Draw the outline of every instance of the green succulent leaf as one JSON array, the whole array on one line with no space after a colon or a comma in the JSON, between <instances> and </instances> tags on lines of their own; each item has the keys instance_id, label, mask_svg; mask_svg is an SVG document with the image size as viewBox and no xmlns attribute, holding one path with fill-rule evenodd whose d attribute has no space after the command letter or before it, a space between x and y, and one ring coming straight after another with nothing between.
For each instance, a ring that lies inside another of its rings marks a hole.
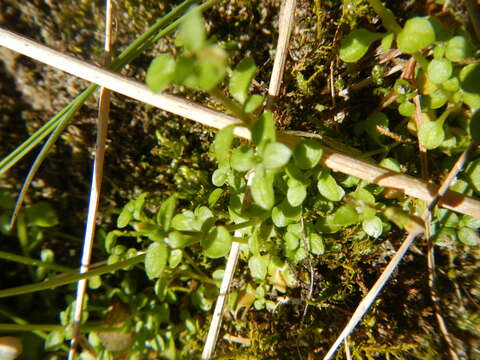
<instances>
[{"instance_id":1,"label":"green succulent leaf","mask_svg":"<svg viewBox=\"0 0 480 360\"><path fill-rule=\"evenodd\" d=\"M480 94L480 64L470 64L462 68L459 75L460 79L461 87L465 92L475 94Z\"/></svg>"},{"instance_id":2,"label":"green succulent leaf","mask_svg":"<svg viewBox=\"0 0 480 360\"><path fill-rule=\"evenodd\" d=\"M355 62L361 59L365 54L368 50L370 46L373 42L382 38L385 35L383 34L371 32L365 29L356 29L347 35L341 42L339 55L342 60L346 62Z\"/></svg>"},{"instance_id":3,"label":"green succulent leaf","mask_svg":"<svg viewBox=\"0 0 480 360\"><path fill-rule=\"evenodd\" d=\"M411 54L422 50L432 44L435 40L435 29L429 19L422 17L415 17L408 20L403 28L397 37L397 44L399 49L404 53Z\"/></svg>"},{"instance_id":4,"label":"green succulent leaf","mask_svg":"<svg viewBox=\"0 0 480 360\"><path fill-rule=\"evenodd\" d=\"M301 205L305 199L307 194L307 188L308 187L301 183L297 182L296 182L294 186L289 186L289 187L287 191L287 199L291 206L296 207Z\"/></svg>"},{"instance_id":5,"label":"green succulent leaf","mask_svg":"<svg viewBox=\"0 0 480 360\"><path fill-rule=\"evenodd\" d=\"M255 278L260 280L264 280L266 278L268 267L268 257L266 256L255 255L250 258L248 263L251 275Z\"/></svg>"},{"instance_id":6,"label":"green succulent leaf","mask_svg":"<svg viewBox=\"0 0 480 360\"><path fill-rule=\"evenodd\" d=\"M179 249L175 249L171 251L170 254L168 262L170 268L175 268L179 265L182 260L183 256L183 251Z\"/></svg>"},{"instance_id":7,"label":"green succulent leaf","mask_svg":"<svg viewBox=\"0 0 480 360\"><path fill-rule=\"evenodd\" d=\"M311 233L308 237L309 245L309 250L315 255L320 256L318 255L323 255L325 251L325 246L322 238L319 234L315 233Z\"/></svg>"},{"instance_id":8,"label":"green succulent leaf","mask_svg":"<svg viewBox=\"0 0 480 360\"><path fill-rule=\"evenodd\" d=\"M149 279L154 279L160 277L164 270L166 266L169 255L169 251L167 246L163 243L157 242L153 242L147 249L145 259L145 268L147 275Z\"/></svg>"},{"instance_id":9,"label":"green succulent leaf","mask_svg":"<svg viewBox=\"0 0 480 360\"><path fill-rule=\"evenodd\" d=\"M171 84L175 77L175 72L176 64L175 60L172 55L168 54L163 54L153 60L148 69L145 81L150 90L155 93L158 93L163 91Z\"/></svg>"},{"instance_id":10,"label":"green succulent leaf","mask_svg":"<svg viewBox=\"0 0 480 360\"><path fill-rule=\"evenodd\" d=\"M410 117L414 114L415 110L415 106L412 102L408 101L404 101L399 105L398 110L401 115L406 117Z\"/></svg>"},{"instance_id":11,"label":"green succulent leaf","mask_svg":"<svg viewBox=\"0 0 480 360\"><path fill-rule=\"evenodd\" d=\"M430 108L433 109L437 109L441 107L447 103L448 99L448 94L443 90L439 88L434 91L429 95L430 101Z\"/></svg>"},{"instance_id":12,"label":"green succulent leaf","mask_svg":"<svg viewBox=\"0 0 480 360\"><path fill-rule=\"evenodd\" d=\"M239 102L243 104L247 101L249 88L256 71L256 66L252 58L244 58L235 68L230 79L229 90L232 96Z\"/></svg>"},{"instance_id":13,"label":"green succulent leaf","mask_svg":"<svg viewBox=\"0 0 480 360\"><path fill-rule=\"evenodd\" d=\"M344 205L339 208L338 208L334 214L333 221L336 225L343 226L347 226L358 223L360 220L360 218L357 213L352 207L347 205Z\"/></svg>"},{"instance_id":14,"label":"green succulent leaf","mask_svg":"<svg viewBox=\"0 0 480 360\"><path fill-rule=\"evenodd\" d=\"M209 196L208 201L208 203L210 207L214 206L221 197L223 194L223 190L219 188L218 188L214 190L213 190Z\"/></svg>"},{"instance_id":15,"label":"green succulent leaf","mask_svg":"<svg viewBox=\"0 0 480 360\"><path fill-rule=\"evenodd\" d=\"M322 171L318 179L317 185L318 191L319 189L320 194L329 200L334 201L340 201L345 194L345 192L342 187L339 186L333 177L330 173L326 171Z\"/></svg>"},{"instance_id":16,"label":"green succulent leaf","mask_svg":"<svg viewBox=\"0 0 480 360\"><path fill-rule=\"evenodd\" d=\"M229 168L225 166L222 166L214 171L212 175L212 182L215 186L219 187L223 186L227 179L229 174Z\"/></svg>"},{"instance_id":17,"label":"green succulent leaf","mask_svg":"<svg viewBox=\"0 0 480 360\"><path fill-rule=\"evenodd\" d=\"M201 51L198 55L196 66L198 70L198 81L197 86L207 92L216 87L224 78L226 74L227 59L228 58L224 50L218 46L209 46Z\"/></svg>"},{"instance_id":18,"label":"green succulent leaf","mask_svg":"<svg viewBox=\"0 0 480 360\"><path fill-rule=\"evenodd\" d=\"M323 154L323 150L321 144L317 141L309 139L304 140L297 145L294 150L293 155L295 163L300 169L310 169L316 166L319 162Z\"/></svg>"},{"instance_id":19,"label":"green succulent leaf","mask_svg":"<svg viewBox=\"0 0 480 360\"><path fill-rule=\"evenodd\" d=\"M460 62L471 56L472 56L472 46L468 40L465 36L456 36L447 41L445 53L446 58L451 61L456 62Z\"/></svg>"},{"instance_id":20,"label":"green succulent leaf","mask_svg":"<svg viewBox=\"0 0 480 360\"><path fill-rule=\"evenodd\" d=\"M264 99L264 97L260 95L254 94L250 96L249 96L246 101L244 105L244 111L247 113L251 113L258 109L262 104Z\"/></svg>"},{"instance_id":21,"label":"green succulent leaf","mask_svg":"<svg viewBox=\"0 0 480 360\"><path fill-rule=\"evenodd\" d=\"M267 142L272 142L276 141L276 130L274 122L272 113L269 111L265 111L260 117L253 125L251 129L253 143L259 147L259 151L261 151L261 148L265 146Z\"/></svg>"},{"instance_id":22,"label":"green succulent leaf","mask_svg":"<svg viewBox=\"0 0 480 360\"><path fill-rule=\"evenodd\" d=\"M236 170L242 172L247 171L254 167L256 163L254 151L252 147L244 145L237 148L233 150L230 162L232 167Z\"/></svg>"},{"instance_id":23,"label":"green succulent leaf","mask_svg":"<svg viewBox=\"0 0 480 360\"><path fill-rule=\"evenodd\" d=\"M443 127L442 121L429 121L427 122L423 122L420 127L418 134L418 138L420 142L427 150L431 150L436 148L440 146L445 138L445 133Z\"/></svg>"},{"instance_id":24,"label":"green succulent leaf","mask_svg":"<svg viewBox=\"0 0 480 360\"><path fill-rule=\"evenodd\" d=\"M185 211L180 214L175 215L172 220L171 223L171 227L179 231L199 231L200 227L194 214L192 211Z\"/></svg>"},{"instance_id":25,"label":"green succulent leaf","mask_svg":"<svg viewBox=\"0 0 480 360\"><path fill-rule=\"evenodd\" d=\"M261 167L257 167L253 178L252 185L251 189L253 198L258 205L264 209L269 210L274 206L275 200L273 185L274 176L272 174L268 173Z\"/></svg>"},{"instance_id":26,"label":"green succulent leaf","mask_svg":"<svg viewBox=\"0 0 480 360\"><path fill-rule=\"evenodd\" d=\"M200 88L199 81L199 76L197 66L196 59L186 56L180 56L176 61L175 71L173 77L173 82L178 85L183 85L189 88L195 89Z\"/></svg>"},{"instance_id":27,"label":"green succulent leaf","mask_svg":"<svg viewBox=\"0 0 480 360\"><path fill-rule=\"evenodd\" d=\"M269 169L273 169L281 167L287 164L290 158L292 151L285 145L281 143L277 142L271 142L265 145L263 152L263 160L262 162L265 168Z\"/></svg>"},{"instance_id":28,"label":"green succulent leaf","mask_svg":"<svg viewBox=\"0 0 480 360\"><path fill-rule=\"evenodd\" d=\"M397 159L391 158L384 158L380 163L379 165L382 167L392 171L400 173L401 172L401 168L400 164Z\"/></svg>"},{"instance_id":29,"label":"green succulent leaf","mask_svg":"<svg viewBox=\"0 0 480 360\"><path fill-rule=\"evenodd\" d=\"M183 46L187 51L195 53L200 51L205 47L207 42L206 36L206 30L203 17L199 9L194 7L189 13L184 20L180 26L176 39L176 46Z\"/></svg>"},{"instance_id":30,"label":"green succulent leaf","mask_svg":"<svg viewBox=\"0 0 480 360\"><path fill-rule=\"evenodd\" d=\"M299 221L301 217L302 211L302 207L300 206L294 207L290 205L288 201L285 198L280 205L276 206L272 209L272 220L274 224L278 227L284 227L288 225L293 224Z\"/></svg>"},{"instance_id":31,"label":"green succulent leaf","mask_svg":"<svg viewBox=\"0 0 480 360\"><path fill-rule=\"evenodd\" d=\"M436 84L440 84L446 81L451 77L453 69L452 63L446 59L433 59L429 64L427 69L427 73L428 77L432 82Z\"/></svg>"},{"instance_id":32,"label":"green succulent leaf","mask_svg":"<svg viewBox=\"0 0 480 360\"><path fill-rule=\"evenodd\" d=\"M475 246L480 245L480 237L477 231L472 229L468 227L463 227L458 230L458 239L464 244L470 246Z\"/></svg>"},{"instance_id":33,"label":"green succulent leaf","mask_svg":"<svg viewBox=\"0 0 480 360\"><path fill-rule=\"evenodd\" d=\"M217 258L222 257L228 254L231 245L232 239L230 234L226 228L222 226L218 226L211 229L207 234L201 241L201 245L206 255L211 258Z\"/></svg>"},{"instance_id":34,"label":"green succulent leaf","mask_svg":"<svg viewBox=\"0 0 480 360\"><path fill-rule=\"evenodd\" d=\"M362 223L362 227L365 232L369 235L375 238L378 238L382 233L383 229L383 225L381 219L375 216L376 217L370 218L372 219L364 220Z\"/></svg>"},{"instance_id":35,"label":"green succulent leaf","mask_svg":"<svg viewBox=\"0 0 480 360\"><path fill-rule=\"evenodd\" d=\"M477 192L480 192L480 159L478 159L469 164L468 168L467 169L467 175L468 179Z\"/></svg>"},{"instance_id":36,"label":"green succulent leaf","mask_svg":"<svg viewBox=\"0 0 480 360\"><path fill-rule=\"evenodd\" d=\"M232 145L233 139L233 132L236 125L232 123L232 125L227 126L220 130L217 134L214 141L213 146L214 153L217 160L220 165L222 165L226 163L229 157L230 151Z\"/></svg>"},{"instance_id":37,"label":"green succulent leaf","mask_svg":"<svg viewBox=\"0 0 480 360\"><path fill-rule=\"evenodd\" d=\"M171 221L173 217L175 211L177 195L172 195L161 204L157 214L157 223L162 226L163 231L167 232L170 228Z\"/></svg>"}]
</instances>

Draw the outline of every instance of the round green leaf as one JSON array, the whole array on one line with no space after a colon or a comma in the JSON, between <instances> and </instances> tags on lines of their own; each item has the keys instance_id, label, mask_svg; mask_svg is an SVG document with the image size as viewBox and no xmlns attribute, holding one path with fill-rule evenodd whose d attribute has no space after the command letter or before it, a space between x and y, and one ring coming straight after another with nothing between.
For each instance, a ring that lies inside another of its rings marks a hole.
<instances>
[{"instance_id":1,"label":"round green leaf","mask_svg":"<svg viewBox=\"0 0 480 360\"><path fill-rule=\"evenodd\" d=\"M255 163L255 159L254 150L249 146L241 146L235 149L234 149L232 153L230 162L232 167L236 170L242 172L247 171L254 167Z\"/></svg>"},{"instance_id":2,"label":"round green leaf","mask_svg":"<svg viewBox=\"0 0 480 360\"><path fill-rule=\"evenodd\" d=\"M289 161L292 151L285 145L281 143L277 142L269 142L265 147L263 153L263 160L262 162L265 168L269 169L273 169L281 167L285 165Z\"/></svg>"},{"instance_id":3,"label":"round green leaf","mask_svg":"<svg viewBox=\"0 0 480 360\"><path fill-rule=\"evenodd\" d=\"M66 335L65 331L59 330L57 331L53 331L49 333L45 341L44 348L49 351L58 349L63 343L65 339L65 335Z\"/></svg>"},{"instance_id":4,"label":"round green leaf","mask_svg":"<svg viewBox=\"0 0 480 360\"><path fill-rule=\"evenodd\" d=\"M407 117L411 117L414 113L415 109L415 105L409 101L404 101L399 105L398 110L401 115Z\"/></svg>"},{"instance_id":5,"label":"round green leaf","mask_svg":"<svg viewBox=\"0 0 480 360\"><path fill-rule=\"evenodd\" d=\"M26 213L29 224L44 227L51 227L57 225L59 222L57 215L52 205L46 202L40 202L33 205L28 208Z\"/></svg>"},{"instance_id":6,"label":"round green leaf","mask_svg":"<svg viewBox=\"0 0 480 360\"><path fill-rule=\"evenodd\" d=\"M158 242L154 242L147 248L145 260L145 267L147 275L149 279L154 279L159 277L162 273L166 265L169 254L168 247L163 243Z\"/></svg>"},{"instance_id":7,"label":"round green leaf","mask_svg":"<svg viewBox=\"0 0 480 360\"><path fill-rule=\"evenodd\" d=\"M273 206L275 201L273 185L273 176L265 174L264 170L262 171L257 169L254 176L251 189L253 198L258 205L263 208L267 210L271 209Z\"/></svg>"},{"instance_id":8,"label":"round green leaf","mask_svg":"<svg viewBox=\"0 0 480 360\"><path fill-rule=\"evenodd\" d=\"M161 92L167 88L171 83L174 78L175 72L175 59L169 54L163 54L158 57L152 61L147 71L146 80L145 80L147 85L151 91L157 93Z\"/></svg>"},{"instance_id":9,"label":"round green leaf","mask_svg":"<svg viewBox=\"0 0 480 360\"><path fill-rule=\"evenodd\" d=\"M333 221L336 225L345 226L355 224L359 222L359 217L356 211L352 207L345 205L344 205L337 209L337 210L334 214Z\"/></svg>"},{"instance_id":10,"label":"round green leaf","mask_svg":"<svg viewBox=\"0 0 480 360\"><path fill-rule=\"evenodd\" d=\"M365 232L369 235L375 238L378 238L382 233L383 229L383 225L381 219L376 216L368 220L364 220L362 223L362 227Z\"/></svg>"},{"instance_id":11,"label":"round green leaf","mask_svg":"<svg viewBox=\"0 0 480 360\"><path fill-rule=\"evenodd\" d=\"M300 243L300 239L297 234L294 234L290 232L287 232L285 235L285 250L288 251L293 251L297 249L299 247Z\"/></svg>"},{"instance_id":12,"label":"round green leaf","mask_svg":"<svg viewBox=\"0 0 480 360\"><path fill-rule=\"evenodd\" d=\"M300 220L302 212L302 206L292 207L285 198L280 205L276 206L272 209L272 220L274 224L278 227L284 227L290 224L294 224Z\"/></svg>"},{"instance_id":13,"label":"round green leaf","mask_svg":"<svg viewBox=\"0 0 480 360\"><path fill-rule=\"evenodd\" d=\"M388 53L392 47L392 44L395 38L395 34L393 33L389 33L382 38L381 43L382 49L384 53Z\"/></svg>"},{"instance_id":14,"label":"round green leaf","mask_svg":"<svg viewBox=\"0 0 480 360\"><path fill-rule=\"evenodd\" d=\"M252 80L255 74L256 70L256 66L254 62L251 58L244 58L235 68L230 79L229 88L230 93L236 100L242 104L246 102L248 95L248 91Z\"/></svg>"},{"instance_id":15,"label":"round green leaf","mask_svg":"<svg viewBox=\"0 0 480 360\"><path fill-rule=\"evenodd\" d=\"M474 161L468 166L467 171L467 175L468 179L473 187L477 190L476 191L480 192L480 159Z\"/></svg>"},{"instance_id":16,"label":"round green leaf","mask_svg":"<svg viewBox=\"0 0 480 360\"><path fill-rule=\"evenodd\" d=\"M172 220L171 222L171 226L175 229L179 231L198 231L200 230L194 214L190 211L184 211L183 213L175 215Z\"/></svg>"},{"instance_id":17,"label":"round green leaf","mask_svg":"<svg viewBox=\"0 0 480 360\"><path fill-rule=\"evenodd\" d=\"M459 62L464 60L472 55L472 47L470 43L465 36L455 36L448 41L446 45L445 54L446 58L451 61Z\"/></svg>"},{"instance_id":18,"label":"round green leaf","mask_svg":"<svg viewBox=\"0 0 480 360\"><path fill-rule=\"evenodd\" d=\"M323 255L325 251L325 248L324 243L322 238L319 234L315 233L311 233L308 238L309 242L309 250L315 255Z\"/></svg>"},{"instance_id":19,"label":"round green leaf","mask_svg":"<svg viewBox=\"0 0 480 360\"><path fill-rule=\"evenodd\" d=\"M196 65L198 72L198 86L205 91L209 91L219 84L224 79L226 72L227 60L227 56L224 50L218 46L211 46L202 50L198 57Z\"/></svg>"},{"instance_id":20,"label":"round green leaf","mask_svg":"<svg viewBox=\"0 0 480 360\"><path fill-rule=\"evenodd\" d=\"M268 266L267 257L261 256L252 256L249 260L248 264L252 277L261 280L265 279L267 272Z\"/></svg>"},{"instance_id":21,"label":"round green leaf","mask_svg":"<svg viewBox=\"0 0 480 360\"><path fill-rule=\"evenodd\" d=\"M208 203L210 207L211 207L216 204L218 200L219 200L223 193L223 190L219 188L217 188L211 192L208 198Z\"/></svg>"},{"instance_id":22,"label":"round green leaf","mask_svg":"<svg viewBox=\"0 0 480 360\"><path fill-rule=\"evenodd\" d=\"M437 109L445 105L448 100L448 95L444 90L440 89L437 89L429 95L430 99L430 108L433 109Z\"/></svg>"},{"instance_id":23,"label":"round green leaf","mask_svg":"<svg viewBox=\"0 0 480 360\"><path fill-rule=\"evenodd\" d=\"M401 168L400 164L396 159L392 158L384 158L380 163L379 165L384 168L385 168L394 172L401 172Z\"/></svg>"},{"instance_id":24,"label":"round green leaf","mask_svg":"<svg viewBox=\"0 0 480 360\"><path fill-rule=\"evenodd\" d=\"M173 269L174 268L175 268L179 265L182 260L183 254L182 250L178 249L175 249L170 252L169 261L169 267Z\"/></svg>"},{"instance_id":25,"label":"round green leaf","mask_svg":"<svg viewBox=\"0 0 480 360\"><path fill-rule=\"evenodd\" d=\"M255 94L249 96L246 101L244 105L244 111L247 113L251 113L253 112L262 105L264 98L263 96Z\"/></svg>"},{"instance_id":26,"label":"round green leaf","mask_svg":"<svg viewBox=\"0 0 480 360\"><path fill-rule=\"evenodd\" d=\"M318 180L317 187L321 195L329 200L334 201L340 201L345 194L345 192L342 187L339 186L335 180L332 175L325 171L323 171L320 175Z\"/></svg>"},{"instance_id":27,"label":"round green leaf","mask_svg":"<svg viewBox=\"0 0 480 360\"><path fill-rule=\"evenodd\" d=\"M206 31L204 21L201 13L199 9L194 7L189 13L181 24L177 35L176 42L176 46L182 46L188 51L193 52L197 52L201 50L205 47L206 43Z\"/></svg>"},{"instance_id":28,"label":"round green leaf","mask_svg":"<svg viewBox=\"0 0 480 360\"><path fill-rule=\"evenodd\" d=\"M474 143L479 144L480 144L480 110L478 110L474 112L470 121L470 125L469 130L470 130L470 134Z\"/></svg>"},{"instance_id":29,"label":"round green leaf","mask_svg":"<svg viewBox=\"0 0 480 360\"><path fill-rule=\"evenodd\" d=\"M190 245L195 243L199 241L198 237L196 237L189 235L184 234L177 231L173 231L168 234L168 238L166 240L168 244L171 248L182 248Z\"/></svg>"},{"instance_id":30,"label":"round green leaf","mask_svg":"<svg viewBox=\"0 0 480 360\"><path fill-rule=\"evenodd\" d=\"M431 150L436 148L441 145L445 137L445 133L443 128L443 124L439 121L430 121L428 122L423 122L420 127L418 134L418 138L420 142L427 150Z\"/></svg>"},{"instance_id":31,"label":"round green leaf","mask_svg":"<svg viewBox=\"0 0 480 360\"><path fill-rule=\"evenodd\" d=\"M399 49L404 53L411 54L422 50L431 44L435 41L435 30L431 23L427 18L419 17L408 19L404 27L397 36L397 44Z\"/></svg>"},{"instance_id":32,"label":"round green leaf","mask_svg":"<svg viewBox=\"0 0 480 360\"><path fill-rule=\"evenodd\" d=\"M469 93L478 94L480 93L480 64L470 64L462 68L459 75L462 90Z\"/></svg>"},{"instance_id":33,"label":"round green leaf","mask_svg":"<svg viewBox=\"0 0 480 360\"><path fill-rule=\"evenodd\" d=\"M223 186L228 177L228 168L222 167L220 167L213 172L212 177L212 182L215 186L219 187Z\"/></svg>"},{"instance_id":34,"label":"round green leaf","mask_svg":"<svg viewBox=\"0 0 480 360\"><path fill-rule=\"evenodd\" d=\"M477 231L474 230L468 227L463 227L458 230L458 239L464 244L470 246L475 246L480 245L480 237Z\"/></svg>"},{"instance_id":35,"label":"round green leaf","mask_svg":"<svg viewBox=\"0 0 480 360\"><path fill-rule=\"evenodd\" d=\"M176 195L172 195L161 204L157 214L157 223L162 226L162 228L166 233L170 228L171 221L172 219L175 211L176 203Z\"/></svg>"},{"instance_id":36,"label":"round green leaf","mask_svg":"<svg viewBox=\"0 0 480 360\"><path fill-rule=\"evenodd\" d=\"M265 111L253 125L251 129L253 143L258 146L265 146L268 142L272 142L276 141L276 130L273 118L273 114L269 111Z\"/></svg>"},{"instance_id":37,"label":"round green leaf","mask_svg":"<svg viewBox=\"0 0 480 360\"><path fill-rule=\"evenodd\" d=\"M368 50L371 44L375 41L385 36L382 34L371 32L365 29L356 29L347 35L341 42L340 48L339 55L342 60L346 62L355 62L362 58Z\"/></svg>"},{"instance_id":38,"label":"round green leaf","mask_svg":"<svg viewBox=\"0 0 480 360\"><path fill-rule=\"evenodd\" d=\"M295 207L301 205L305 199L307 194L307 188L304 184L296 183L299 185L293 186L288 188L287 195L287 199L291 206Z\"/></svg>"},{"instance_id":39,"label":"round green leaf","mask_svg":"<svg viewBox=\"0 0 480 360\"><path fill-rule=\"evenodd\" d=\"M444 91L453 92L451 93L457 92L460 88L460 82L458 78L459 77L453 77L449 79L442 84L441 85L442 89L446 90Z\"/></svg>"},{"instance_id":40,"label":"round green leaf","mask_svg":"<svg viewBox=\"0 0 480 360\"><path fill-rule=\"evenodd\" d=\"M323 154L323 150L319 142L311 139L306 139L308 140L304 140L295 147L293 154L294 160L296 165L301 169L308 169L312 168L316 166L320 160Z\"/></svg>"},{"instance_id":41,"label":"round green leaf","mask_svg":"<svg viewBox=\"0 0 480 360\"><path fill-rule=\"evenodd\" d=\"M428 77L432 82L436 84L440 84L444 82L450 78L452 74L453 69L452 65L450 61L446 59L432 59L428 66L427 73Z\"/></svg>"},{"instance_id":42,"label":"round green leaf","mask_svg":"<svg viewBox=\"0 0 480 360\"><path fill-rule=\"evenodd\" d=\"M226 228L222 226L218 226L210 230L207 234L201 241L201 245L206 255L211 258L217 258L222 257L228 254L231 244L232 240L230 234Z\"/></svg>"},{"instance_id":43,"label":"round green leaf","mask_svg":"<svg viewBox=\"0 0 480 360\"><path fill-rule=\"evenodd\" d=\"M216 158L220 165L224 164L228 159L233 140L233 133L235 126L234 124L226 127L220 130L217 134L214 141L213 146L214 153Z\"/></svg>"}]
</instances>

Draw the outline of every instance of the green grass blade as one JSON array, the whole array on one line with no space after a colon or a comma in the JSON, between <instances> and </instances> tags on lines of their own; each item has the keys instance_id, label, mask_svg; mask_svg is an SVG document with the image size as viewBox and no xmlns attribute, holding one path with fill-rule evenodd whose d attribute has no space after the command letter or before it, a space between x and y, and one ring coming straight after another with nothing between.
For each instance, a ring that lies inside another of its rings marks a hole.
<instances>
[{"instance_id":1,"label":"green grass blade","mask_svg":"<svg viewBox=\"0 0 480 360\"><path fill-rule=\"evenodd\" d=\"M72 273L76 273L78 270L52 263L46 263L40 260L7 252L0 251L0 259L17 262L17 263L21 263L26 265L42 267L48 269L60 272Z\"/></svg>"},{"instance_id":2,"label":"green grass blade","mask_svg":"<svg viewBox=\"0 0 480 360\"><path fill-rule=\"evenodd\" d=\"M0 290L0 298L36 292L43 290L52 289L61 286L77 282L78 280L91 278L92 277L114 272L121 269L131 266L144 261L145 255L141 254L126 260L110 265L103 266L83 273L78 273L61 276L40 283L27 285L3 290Z\"/></svg>"}]
</instances>

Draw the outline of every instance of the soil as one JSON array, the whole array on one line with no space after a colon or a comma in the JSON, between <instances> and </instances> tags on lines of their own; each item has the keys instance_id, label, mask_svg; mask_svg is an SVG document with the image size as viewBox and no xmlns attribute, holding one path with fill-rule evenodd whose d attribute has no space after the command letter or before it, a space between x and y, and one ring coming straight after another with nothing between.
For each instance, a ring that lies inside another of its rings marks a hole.
<instances>
[{"instance_id":1,"label":"soil","mask_svg":"<svg viewBox=\"0 0 480 360\"><path fill-rule=\"evenodd\" d=\"M119 95L113 95L112 100L101 210L98 225L107 231L114 228L117 214L126 202L141 193L148 192L154 202L176 192L184 193L183 204L197 203L208 196L210 174L216 168L208 153L215 132ZM337 87L344 82L358 82L370 75L372 57L355 68L347 68L337 59L335 51L342 34L358 24L374 28L379 22L363 1L353 0L320 2L301 0L298 5L296 26L285 73L283 92L275 108L279 126L285 129L321 132L349 145L367 151L373 149L355 134L354 126L366 108L374 108L381 98L364 89L349 97L330 98L329 75L334 75ZM338 248L338 253L314 260L315 280L313 299L325 295L325 289L336 294L339 299L324 306L310 306L306 317L302 319L303 305L285 303L274 312L250 310L242 319L227 319L224 326L225 333L244 333L252 339L252 346L245 348L226 342L219 342L217 354L226 358L291 359L318 359L339 333L358 303L375 281L402 240L403 233L392 231L387 241L364 240L356 241L347 230L328 239L329 245ZM428 283L426 260L426 245L423 239L405 259L365 319L349 340L355 359L448 359L447 349L436 320ZM96 96L87 101L57 143L37 174L25 206L43 200L52 203L60 216L60 231L70 237L53 236L45 246L55 251L57 263L69 265L78 261L86 214L96 129L97 109ZM65 106L89 84L84 81L0 47L0 157L3 158ZM102 1L2 0L0 4L0 25L65 53L93 63L99 63L102 57L103 11ZM480 359L479 307L480 293L479 249L437 248L438 283L443 313L461 359ZM225 42L234 41L239 48L233 62L250 55L259 67L255 91L263 94L270 78L278 15L278 0L258 1L226 1L207 12L209 32ZM175 5L176 1L126 0L115 3L115 49L120 52L157 18ZM122 74L143 81L148 64L159 53L173 48L173 38L169 36L123 70ZM16 195L35 156L36 150L0 177L1 185ZM389 2L396 14L425 13L434 1L406 2L405 7ZM310 283L306 277L302 285L286 294L291 298L305 298ZM410 163L411 153L398 151L410 173L418 176L417 163ZM180 92L192 100L219 107L201 94ZM309 270L306 261L294 269L300 279ZM2 287L16 286L27 278L2 280ZM19 249L14 238L8 238L9 243L0 245L1 250ZM47 314L41 321L57 322L57 314ZM247 267L243 262L238 272L240 284ZM62 307L67 289L55 298ZM460 14L464 11L457 1L452 1ZM307 85L302 86L301 78L309 80ZM94 255L94 261L105 260Z\"/></svg>"}]
</instances>

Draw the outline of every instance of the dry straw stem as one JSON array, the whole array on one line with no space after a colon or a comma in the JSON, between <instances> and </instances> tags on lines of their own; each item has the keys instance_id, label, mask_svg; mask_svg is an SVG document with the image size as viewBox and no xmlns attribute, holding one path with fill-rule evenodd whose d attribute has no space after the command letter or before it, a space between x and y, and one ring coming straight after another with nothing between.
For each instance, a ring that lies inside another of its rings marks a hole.
<instances>
[{"instance_id":1,"label":"dry straw stem","mask_svg":"<svg viewBox=\"0 0 480 360\"><path fill-rule=\"evenodd\" d=\"M88 271L90 265L95 233L95 228L101 189L103 173L105 149L107 134L110 104L110 94L108 89L101 87L99 91L99 106L97 126L97 134L95 155L89 201L87 218L81 262L80 273L84 273ZM85 295L87 287L87 279L78 280L73 325L73 335L70 346L68 358L74 359L80 333L80 327ZM111 61L112 18L112 4L111 0L106 0L104 58L104 66L107 67Z\"/></svg>"},{"instance_id":2,"label":"dry straw stem","mask_svg":"<svg viewBox=\"0 0 480 360\"><path fill-rule=\"evenodd\" d=\"M276 97L279 95L285 66L285 64L288 53L289 42L294 23L295 17L296 0L286 0L282 5L279 18L279 36L277 44L275 58L269 85L268 95L272 97Z\"/></svg>"},{"instance_id":3,"label":"dry straw stem","mask_svg":"<svg viewBox=\"0 0 480 360\"><path fill-rule=\"evenodd\" d=\"M234 123L239 123L238 119L180 98L166 94L154 94L143 84L85 62L66 55L42 45L36 43L12 32L0 28L0 45L79 77L124 95L205 125L219 129ZM427 184L410 176L392 172L378 166L332 150L324 147L323 165L336 171L355 176L372 183L400 190L406 195L430 202L437 192L437 185ZM448 209L475 217L480 218L480 201L467 197L455 192L448 191L443 198L439 201L439 205ZM279 138L288 144L293 145L300 140L293 136L279 133ZM249 139L250 135L248 129L236 126L235 135Z\"/></svg>"}]
</instances>

